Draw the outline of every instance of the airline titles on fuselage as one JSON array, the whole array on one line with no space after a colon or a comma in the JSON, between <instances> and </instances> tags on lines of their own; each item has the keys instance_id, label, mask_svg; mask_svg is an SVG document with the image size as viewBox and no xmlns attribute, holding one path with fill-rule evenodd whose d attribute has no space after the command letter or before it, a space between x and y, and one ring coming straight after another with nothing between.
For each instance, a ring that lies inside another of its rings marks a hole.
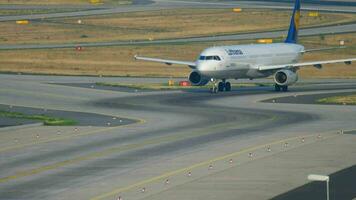
<instances>
[{"instance_id":1,"label":"airline titles on fuselage","mask_svg":"<svg viewBox=\"0 0 356 200\"><path fill-rule=\"evenodd\" d=\"M234 56L243 55L243 52L239 49L225 49L226 53L230 56Z\"/></svg>"}]
</instances>

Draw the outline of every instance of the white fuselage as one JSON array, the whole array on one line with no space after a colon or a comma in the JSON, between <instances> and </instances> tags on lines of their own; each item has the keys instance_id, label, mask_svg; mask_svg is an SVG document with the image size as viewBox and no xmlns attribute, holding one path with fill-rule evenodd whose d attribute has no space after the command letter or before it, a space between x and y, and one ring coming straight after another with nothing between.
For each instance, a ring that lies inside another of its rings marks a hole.
<instances>
[{"instance_id":1,"label":"white fuselage","mask_svg":"<svg viewBox=\"0 0 356 200\"><path fill-rule=\"evenodd\" d=\"M262 72L258 70L258 66L268 66L297 63L303 53L304 49L303 45L283 43L278 43L274 44L260 44L244 45L224 46L208 48L201 53L197 61L197 69L203 76L218 79L230 79L249 78L249 79L265 77L272 75L275 71L266 71Z\"/></svg>"}]
</instances>

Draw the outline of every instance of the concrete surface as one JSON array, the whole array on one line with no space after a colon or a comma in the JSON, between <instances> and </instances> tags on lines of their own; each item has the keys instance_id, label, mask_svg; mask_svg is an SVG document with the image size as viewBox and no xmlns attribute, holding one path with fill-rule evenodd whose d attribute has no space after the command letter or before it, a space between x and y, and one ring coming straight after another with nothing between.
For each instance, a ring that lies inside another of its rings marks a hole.
<instances>
[{"instance_id":1,"label":"concrete surface","mask_svg":"<svg viewBox=\"0 0 356 200\"><path fill-rule=\"evenodd\" d=\"M125 199L165 199L165 194L175 194L174 198L181 198L189 194L196 198L215 199L225 191L229 194L226 198L251 194L252 187L269 188L257 193L250 199L264 199L274 197L307 183L303 176L276 176L276 172L270 171L265 168L280 164L284 173L307 173L307 163L314 166L309 173L333 173L355 164L354 147L354 135L341 135L335 134L342 129L356 129L356 106L335 106L331 105L260 103L264 99L317 94L356 92L355 80L305 80L286 93L274 93L272 87L255 87L236 89L228 93L210 94L207 90L177 91L166 91L132 92L108 90L101 88L88 88L59 85L54 83L78 83L93 84L97 82L165 82L167 79L141 78L109 78L57 76L0 75L0 104L30 107L34 108L93 113L140 120L137 124L115 127L94 127L88 126L66 127L32 127L14 130L0 131L0 199L117 199L120 194ZM331 145L333 151L328 157L324 157ZM196 188L182 193L179 188ZM271 153L266 152L267 145L273 149ZM148 190L144 193L139 192L144 186ZM187 174L191 170L192 176L187 180ZM231 157L234 164L226 164ZM242 190L235 190L236 183ZM213 165L213 170L208 169L209 164ZM167 178L170 184L164 184ZM247 155L253 153L252 159ZM306 141L301 143L303 136ZM283 146L288 142L287 149ZM272 181L271 185L266 183Z\"/></svg>"}]
</instances>

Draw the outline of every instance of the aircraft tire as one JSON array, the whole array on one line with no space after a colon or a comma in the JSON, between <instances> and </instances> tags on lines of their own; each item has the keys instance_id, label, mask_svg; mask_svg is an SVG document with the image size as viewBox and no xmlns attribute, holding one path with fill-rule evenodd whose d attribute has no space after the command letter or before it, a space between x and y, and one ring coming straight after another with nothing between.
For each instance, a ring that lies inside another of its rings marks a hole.
<instances>
[{"instance_id":1,"label":"aircraft tire","mask_svg":"<svg viewBox=\"0 0 356 200\"><path fill-rule=\"evenodd\" d=\"M223 82L219 82L218 87L218 91L220 92L224 91L225 85Z\"/></svg>"},{"instance_id":2,"label":"aircraft tire","mask_svg":"<svg viewBox=\"0 0 356 200\"><path fill-rule=\"evenodd\" d=\"M226 82L225 85L225 91L231 91L231 83L230 82Z\"/></svg>"},{"instance_id":3,"label":"aircraft tire","mask_svg":"<svg viewBox=\"0 0 356 200\"><path fill-rule=\"evenodd\" d=\"M281 86L277 84L275 84L275 91L277 92L281 91Z\"/></svg>"}]
</instances>

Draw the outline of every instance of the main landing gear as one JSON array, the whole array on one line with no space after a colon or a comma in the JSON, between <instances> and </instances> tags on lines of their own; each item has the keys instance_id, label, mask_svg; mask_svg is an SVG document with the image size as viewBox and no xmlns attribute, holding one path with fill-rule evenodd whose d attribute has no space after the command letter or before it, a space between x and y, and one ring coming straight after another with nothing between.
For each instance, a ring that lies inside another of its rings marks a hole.
<instances>
[{"instance_id":1,"label":"main landing gear","mask_svg":"<svg viewBox=\"0 0 356 200\"><path fill-rule=\"evenodd\" d=\"M287 86L283 86L276 84L275 85L275 91L279 92L280 91L287 92L288 90L288 86L286 85Z\"/></svg>"},{"instance_id":2,"label":"main landing gear","mask_svg":"<svg viewBox=\"0 0 356 200\"><path fill-rule=\"evenodd\" d=\"M226 80L222 80L221 82L217 83L217 82L213 80L212 83L213 81L213 87L211 88L211 92L214 93L226 91L231 91L231 84L230 82L226 82Z\"/></svg>"}]
</instances>

